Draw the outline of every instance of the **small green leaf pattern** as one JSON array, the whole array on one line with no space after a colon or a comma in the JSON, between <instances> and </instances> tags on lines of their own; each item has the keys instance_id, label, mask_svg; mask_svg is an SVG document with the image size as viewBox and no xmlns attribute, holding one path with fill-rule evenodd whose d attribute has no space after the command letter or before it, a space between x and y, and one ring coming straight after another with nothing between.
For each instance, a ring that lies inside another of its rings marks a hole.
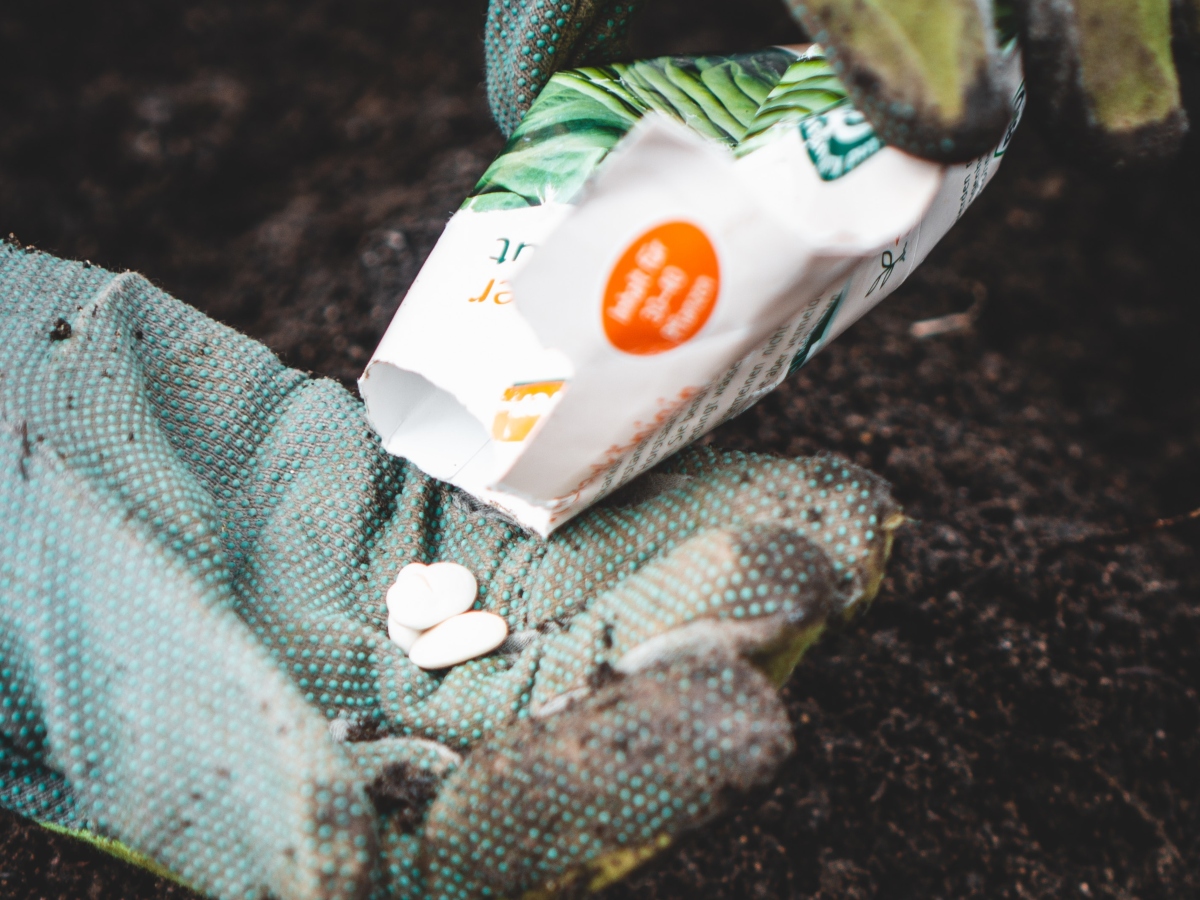
<instances>
[{"instance_id":1,"label":"small green leaf pattern","mask_svg":"<svg viewBox=\"0 0 1200 900\"><path fill-rule=\"evenodd\" d=\"M512 136L503 154L488 169L463 208L479 211L537 206L549 202L569 203L575 198L593 171L639 119L651 110L668 116L741 155L772 139L774 128L793 127L849 104L846 91L817 47L802 56L781 47L761 52L731 56L669 57L562 72L553 77ZM841 156L823 170L817 156L828 159L842 147L840 143L806 144L823 177L839 177L882 146L859 116L851 130L856 141L851 165ZM813 133L828 137L846 133L844 117L819 123ZM874 140L869 153L863 149Z\"/></svg>"}]
</instances>

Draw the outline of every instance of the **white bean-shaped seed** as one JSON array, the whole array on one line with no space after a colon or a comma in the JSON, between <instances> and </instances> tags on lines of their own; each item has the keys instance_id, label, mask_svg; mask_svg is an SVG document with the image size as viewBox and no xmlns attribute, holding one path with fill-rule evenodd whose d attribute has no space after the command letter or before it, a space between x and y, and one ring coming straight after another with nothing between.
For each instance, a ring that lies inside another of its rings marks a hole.
<instances>
[{"instance_id":1,"label":"white bean-shaped seed","mask_svg":"<svg viewBox=\"0 0 1200 900\"><path fill-rule=\"evenodd\" d=\"M412 662L423 669L431 670L449 667L488 653L500 646L507 637L508 631L505 619L490 612L475 611L461 614L447 620L423 633L410 648L409 655Z\"/></svg>"},{"instance_id":2,"label":"white bean-shaped seed","mask_svg":"<svg viewBox=\"0 0 1200 900\"><path fill-rule=\"evenodd\" d=\"M428 566L420 563L411 563L403 568L387 594L389 620L415 631L423 631L470 609L477 595L477 582L470 570L453 562L439 562Z\"/></svg>"}]
</instances>

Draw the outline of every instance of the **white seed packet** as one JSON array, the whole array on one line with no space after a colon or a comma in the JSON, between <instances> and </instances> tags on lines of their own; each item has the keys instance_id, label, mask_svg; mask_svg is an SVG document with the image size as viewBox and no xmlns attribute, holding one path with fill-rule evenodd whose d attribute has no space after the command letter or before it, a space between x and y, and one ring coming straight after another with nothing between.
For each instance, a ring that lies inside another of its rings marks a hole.
<instances>
[{"instance_id":1,"label":"white seed packet","mask_svg":"<svg viewBox=\"0 0 1200 900\"><path fill-rule=\"evenodd\" d=\"M906 279L992 178L1019 119L1025 98L1015 50L1006 57L1013 88L1013 123L995 151L965 165L939 166L883 145L853 106L816 45L732 57L670 58L556 74L462 210L451 219L358 382L370 421L388 450L506 512L544 537L592 503L757 401Z\"/></svg>"}]
</instances>

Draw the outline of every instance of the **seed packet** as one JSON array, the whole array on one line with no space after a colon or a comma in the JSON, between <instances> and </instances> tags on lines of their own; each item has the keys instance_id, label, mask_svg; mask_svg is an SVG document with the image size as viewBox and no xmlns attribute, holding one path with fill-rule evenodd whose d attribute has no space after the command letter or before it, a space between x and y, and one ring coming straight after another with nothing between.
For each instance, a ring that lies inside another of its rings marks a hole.
<instances>
[{"instance_id":1,"label":"seed packet","mask_svg":"<svg viewBox=\"0 0 1200 900\"><path fill-rule=\"evenodd\" d=\"M450 221L358 382L370 421L389 452L405 457L434 477L451 482L545 536L602 497L760 399L903 282L988 183L1004 154L1025 102L1016 50L1003 57L1014 96L1012 125L996 150L965 165L941 166L887 147L853 106L818 45L730 56L672 57L564 72L554 76L473 193Z\"/></svg>"}]
</instances>

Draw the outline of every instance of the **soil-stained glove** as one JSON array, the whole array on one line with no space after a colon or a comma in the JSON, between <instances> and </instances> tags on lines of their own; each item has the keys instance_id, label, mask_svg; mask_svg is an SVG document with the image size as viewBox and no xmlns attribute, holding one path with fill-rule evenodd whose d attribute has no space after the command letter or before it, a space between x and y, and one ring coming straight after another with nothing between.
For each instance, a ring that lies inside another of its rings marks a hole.
<instances>
[{"instance_id":1,"label":"soil-stained glove","mask_svg":"<svg viewBox=\"0 0 1200 900\"><path fill-rule=\"evenodd\" d=\"M1188 118L1181 104L1179 83L1172 55L1172 0L1019 0L1018 17L1032 108L1040 121L1073 156L1118 167L1166 161L1177 151L1188 128ZM1198 23L1195 12L1200 6L1192 0L1186 0L1181 4Z\"/></svg>"},{"instance_id":2,"label":"soil-stained glove","mask_svg":"<svg viewBox=\"0 0 1200 900\"><path fill-rule=\"evenodd\" d=\"M214 896L300 898L513 896L607 884L715 814L736 794L768 781L791 750L794 732L774 691L826 624L862 607L876 591L899 512L875 477L832 457L799 461L699 450L684 453L544 541L381 450L357 400L336 384L285 368L262 346L211 321L130 273L119 275L4 245L0 258L0 803L36 818L117 838ZM446 560L468 566L480 583L477 606L505 617L511 636L498 651L442 672L421 671L387 636L385 593L402 565Z\"/></svg>"},{"instance_id":3,"label":"soil-stained glove","mask_svg":"<svg viewBox=\"0 0 1200 900\"><path fill-rule=\"evenodd\" d=\"M863 112L882 139L901 149L941 162L965 161L986 152L998 143L1010 119L1009 92L999 76L996 49L1018 31L1025 51L1032 107L1072 154L1117 166L1159 161L1175 153L1187 128L1172 56L1170 0L1018 0L993 4L974 0L784 0L808 35L824 46L855 107ZM502 131L510 134L549 77L558 69L611 62L623 53L622 42L631 18L644 0L561 0L535 3L522 0L491 0L486 30L489 99ZM1200 31L1200 12L1190 16Z\"/></svg>"}]
</instances>

